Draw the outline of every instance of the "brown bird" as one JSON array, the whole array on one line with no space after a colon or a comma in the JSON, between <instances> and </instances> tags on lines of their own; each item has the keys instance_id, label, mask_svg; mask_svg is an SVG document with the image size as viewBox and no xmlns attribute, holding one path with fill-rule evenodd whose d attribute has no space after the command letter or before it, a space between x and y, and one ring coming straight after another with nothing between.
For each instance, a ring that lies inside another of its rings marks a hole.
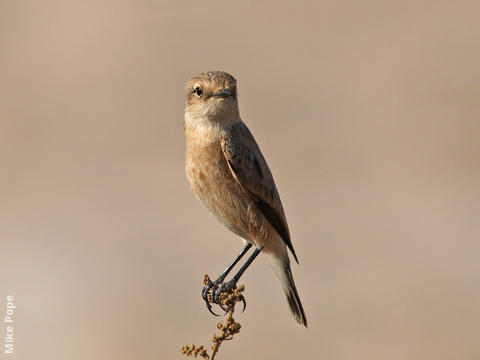
<instances>
[{"instance_id":1,"label":"brown bird","mask_svg":"<svg viewBox=\"0 0 480 360\"><path fill-rule=\"evenodd\" d=\"M203 289L202 295L210 311L212 310L206 296L212 287L214 298L219 305L218 294L226 289L234 287L242 274L261 251L266 255L286 295L290 309L297 322L307 327L307 320L292 275L287 247L298 262L291 240L283 207L270 170L252 134L240 118L237 97L236 80L230 74L219 71L212 71L195 76L186 85L186 101L184 127L186 138L186 173L191 189L209 211L230 230L244 239L245 246L233 262L216 281ZM224 279L253 244L256 249L231 281L225 283Z\"/></svg>"}]
</instances>

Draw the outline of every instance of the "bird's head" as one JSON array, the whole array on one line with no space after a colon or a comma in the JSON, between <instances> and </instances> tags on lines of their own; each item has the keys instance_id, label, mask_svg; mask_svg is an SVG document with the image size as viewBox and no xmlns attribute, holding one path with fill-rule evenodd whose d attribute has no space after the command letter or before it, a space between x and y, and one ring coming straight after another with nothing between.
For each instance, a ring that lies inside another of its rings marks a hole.
<instances>
[{"instance_id":1,"label":"bird's head","mask_svg":"<svg viewBox=\"0 0 480 360\"><path fill-rule=\"evenodd\" d=\"M194 121L199 120L222 123L238 120L239 114L237 99L236 79L231 75L221 71L211 71L199 75L191 79L186 86L186 106L185 110L186 118Z\"/></svg>"}]
</instances>

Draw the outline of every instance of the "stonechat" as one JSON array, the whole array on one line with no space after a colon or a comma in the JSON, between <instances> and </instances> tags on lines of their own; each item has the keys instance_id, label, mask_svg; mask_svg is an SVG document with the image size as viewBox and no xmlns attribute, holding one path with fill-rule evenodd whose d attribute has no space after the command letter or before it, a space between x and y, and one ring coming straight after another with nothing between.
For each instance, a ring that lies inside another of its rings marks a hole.
<instances>
[{"instance_id":1,"label":"stonechat","mask_svg":"<svg viewBox=\"0 0 480 360\"><path fill-rule=\"evenodd\" d=\"M235 287L240 277L260 252L266 255L276 276L280 282L287 298L290 309L296 321L307 327L306 316L292 276L287 248L298 262L292 243L283 207L272 175L265 159L255 139L240 117L237 98L236 78L227 73L218 70L201 74L191 79L186 85L186 101L184 125L186 140L186 174L191 189L207 209L225 226L244 240L244 248L216 281L205 287L202 294L211 312L211 308L206 296L211 290L217 300L219 293L227 288ZM255 249L246 262L229 282L224 282L226 276L253 245Z\"/></svg>"}]
</instances>

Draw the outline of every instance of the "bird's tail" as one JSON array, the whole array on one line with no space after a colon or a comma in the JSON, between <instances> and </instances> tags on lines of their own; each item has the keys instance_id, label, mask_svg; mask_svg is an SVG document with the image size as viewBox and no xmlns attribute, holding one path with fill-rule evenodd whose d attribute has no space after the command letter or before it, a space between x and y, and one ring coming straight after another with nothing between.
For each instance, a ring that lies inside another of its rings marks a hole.
<instances>
[{"instance_id":1,"label":"bird's tail","mask_svg":"<svg viewBox=\"0 0 480 360\"><path fill-rule=\"evenodd\" d=\"M286 263L277 258L269 257L270 259L273 270L276 276L280 282L284 291L292 314L297 322L306 327L307 327L307 321L303 307L294 282L288 259Z\"/></svg>"}]
</instances>

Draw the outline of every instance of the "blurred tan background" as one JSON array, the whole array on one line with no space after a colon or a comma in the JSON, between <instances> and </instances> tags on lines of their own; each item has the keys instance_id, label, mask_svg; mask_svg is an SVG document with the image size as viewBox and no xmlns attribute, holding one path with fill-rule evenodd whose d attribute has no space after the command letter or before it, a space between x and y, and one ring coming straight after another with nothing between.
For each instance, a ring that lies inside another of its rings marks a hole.
<instances>
[{"instance_id":1,"label":"blurred tan background","mask_svg":"<svg viewBox=\"0 0 480 360\"><path fill-rule=\"evenodd\" d=\"M244 327L234 341L223 345L218 359L480 359L480 70L479 6L475 2L361 1L230 2L118 1L0 1L0 305L0 316L4 317L6 295L13 295L18 306L15 315L15 359L180 359L179 346L191 343L208 345L217 320L208 313L200 297L203 274L218 275L241 248L241 242L213 219L190 192L184 175L183 86L190 77L206 70L226 70L238 79L241 115L259 142L273 172L282 197L300 265L292 268L310 323L307 331L294 323L280 287L263 257L248 270L242 281L247 287L248 310L237 318ZM0 339L6 334L4 324L0 325Z\"/></svg>"}]
</instances>

